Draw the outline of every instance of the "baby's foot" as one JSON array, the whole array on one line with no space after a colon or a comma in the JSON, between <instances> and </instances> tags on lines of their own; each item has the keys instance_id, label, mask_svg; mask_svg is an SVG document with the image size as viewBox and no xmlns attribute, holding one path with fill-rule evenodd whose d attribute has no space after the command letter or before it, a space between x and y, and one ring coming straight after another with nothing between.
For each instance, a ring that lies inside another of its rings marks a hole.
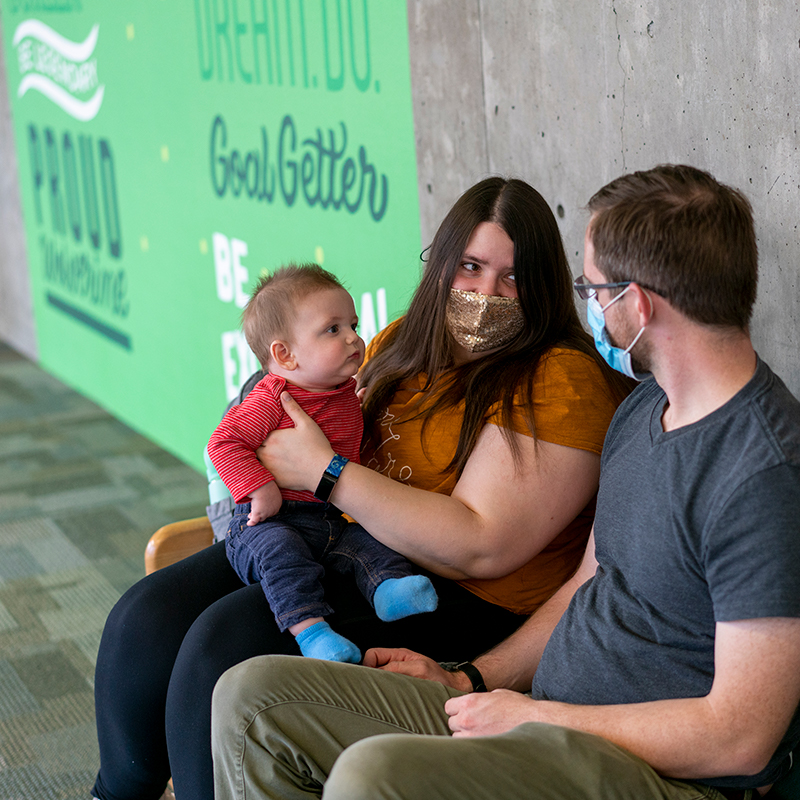
<instances>
[{"instance_id":1,"label":"baby's foot","mask_svg":"<svg viewBox=\"0 0 800 800\"><path fill-rule=\"evenodd\" d=\"M402 578L386 580L379 585L374 593L373 602L377 616L383 621L395 621L411 615L435 611L438 604L438 598L434 586L427 577L420 575L413 575Z\"/></svg>"},{"instance_id":2,"label":"baby's foot","mask_svg":"<svg viewBox=\"0 0 800 800\"><path fill-rule=\"evenodd\" d=\"M303 656L325 660L352 663L361 663L361 654L358 648L349 640L332 630L326 621L320 621L302 631L296 636L296 640Z\"/></svg>"}]
</instances>

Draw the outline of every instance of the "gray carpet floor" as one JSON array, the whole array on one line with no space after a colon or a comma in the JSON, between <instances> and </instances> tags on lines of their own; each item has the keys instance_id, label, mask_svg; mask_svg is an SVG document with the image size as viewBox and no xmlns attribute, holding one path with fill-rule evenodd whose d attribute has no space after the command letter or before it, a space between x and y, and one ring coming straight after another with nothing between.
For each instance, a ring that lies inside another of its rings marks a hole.
<instances>
[{"instance_id":1,"label":"gray carpet floor","mask_svg":"<svg viewBox=\"0 0 800 800\"><path fill-rule=\"evenodd\" d=\"M119 596L144 573L143 554L146 542L157 528L172 521L204 514L208 487L202 476L0 342L0 799L5 800L87 800L98 765L93 696L94 664L105 617Z\"/></svg>"}]
</instances>

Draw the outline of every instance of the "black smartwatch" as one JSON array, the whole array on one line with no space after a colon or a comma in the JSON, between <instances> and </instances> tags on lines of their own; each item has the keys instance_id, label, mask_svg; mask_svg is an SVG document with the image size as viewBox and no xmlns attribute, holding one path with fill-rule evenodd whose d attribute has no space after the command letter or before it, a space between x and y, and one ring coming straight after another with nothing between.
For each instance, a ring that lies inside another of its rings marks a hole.
<instances>
[{"instance_id":1,"label":"black smartwatch","mask_svg":"<svg viewBox=\"0 0 800 800\"><path fill-rule=\"evenodd\" d=\"M322 476L318 485L314 493L314 497L323 502L327 502L338 480L345 465L348 463L349 459L339 455L335 454Z\"/></svg>"},{"instance_id":2,"label":"black smartwatch","mask_svg":"<svg viewBox=\"0 0 800 800\"><path fill-rule=\"evenodd\" d=\"M461 671L467 676L472 686L472 692L480 693L488 691L482 676L477 667L469 661L459 663L453 662L439 662L442 667L450 672Z\"/></svg>"}]
</instances>

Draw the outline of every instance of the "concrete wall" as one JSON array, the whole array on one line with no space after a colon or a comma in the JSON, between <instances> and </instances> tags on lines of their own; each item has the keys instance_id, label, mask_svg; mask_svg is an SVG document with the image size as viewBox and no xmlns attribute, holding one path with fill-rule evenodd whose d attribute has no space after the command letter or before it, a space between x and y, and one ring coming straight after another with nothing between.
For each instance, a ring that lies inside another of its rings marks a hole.
<instances>
[{"instance_id":1,"label":"concrete wall","mask_svg":"<svg viewBox=\"0 0 800 800\"><path fill-rule=\"evenodd\" d=\"M597 188L623 172L667 162L686 162L709 170L720 179L744 190L755 207L761 257L759 297L752 332L758 350L800 397L800 293L798 289L800 266L800 161L798 157L797 100L800 93L800 7L784 0L695 1L658 0L645 3L581 0L408 0L422 235L427 245L442 217L459 193L484 175L497 173L522 177L536 186L556 210L575 274L580 273L586 201ZM36 352L19 209L19 197L3 74L0 109L0 336L27 354Z\"/></svg>"},{"instance_id":2,"label":"concrete wall","mask_svg":"<svg viewBox=\"0 0 800 800\"><path fill-rule=\"evenodd\" d=\"M800 89L800 6L780 0L699 1L651 0L647 3L586 0L408 0L423 244L429 243L439 221L460 192L488 173L523 177L539 189L558 214L574 274L581 272L583 234L588 215L581 209L596 189L621 173L669 162L683 162L707 169L719 179L745 191L754 206L760 249L759 295L752 328L756 348L800 397L800 235L800 161L797 112Z\"/></svg>"}]
</instances>

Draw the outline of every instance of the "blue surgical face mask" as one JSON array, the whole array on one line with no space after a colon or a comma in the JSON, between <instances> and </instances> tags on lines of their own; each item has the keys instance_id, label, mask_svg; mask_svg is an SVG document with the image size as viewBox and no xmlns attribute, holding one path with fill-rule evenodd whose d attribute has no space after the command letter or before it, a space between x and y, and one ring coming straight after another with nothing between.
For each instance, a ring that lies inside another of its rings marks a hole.
<instances>
[{"instance_id":1,"label":"blue surgical face mask","mask_svg":"<svg viewBox=\"0 0 800 800\"><path fill-rule=\"evenodd\" d=\"M611 345L605 323L604 312L627 292L630 287L626 288L605 306L601 306L595 293L587 302L587 320L593 333L596 348L607 363L616 370L636 380L643 380L650 375L646 373L634 373L630 352L645 330L644 325L628 347L624 349Z\"/></svg>"}]
</instances>

